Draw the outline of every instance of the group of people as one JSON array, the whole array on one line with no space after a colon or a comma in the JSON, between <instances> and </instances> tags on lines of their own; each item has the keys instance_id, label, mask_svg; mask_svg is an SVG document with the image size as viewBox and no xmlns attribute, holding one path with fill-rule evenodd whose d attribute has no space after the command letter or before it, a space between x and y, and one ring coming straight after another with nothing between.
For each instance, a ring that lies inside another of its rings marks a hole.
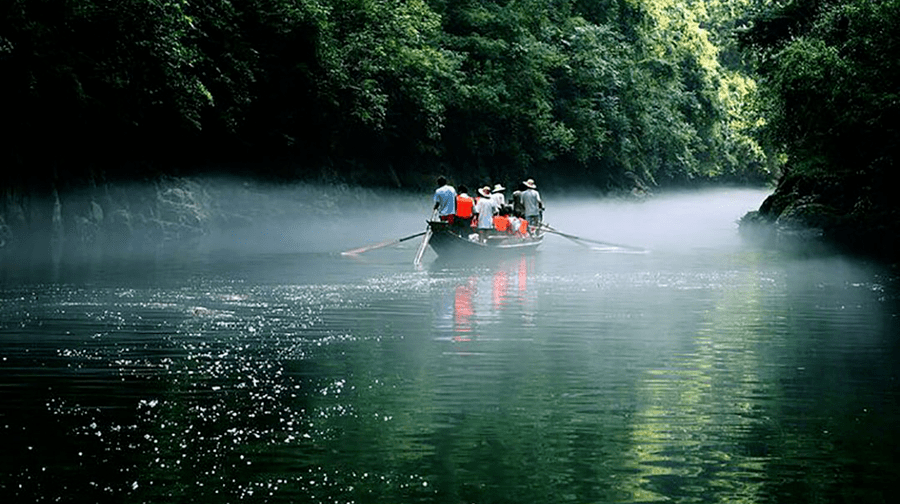
<instances>
[{"instance_id":1,"label":"group of people","mask_svg":"<svg viewBox=\"0 0 900 504\"><path fill-rule=\"evenodd\" d=\"M440 219L447 222L458 229L461 234L468 234L473 227L482 239L490 235L503 234L526 236L540 227L544 205L533 179L529 179L520 183L518 188L512 194L511 204L507 203L505 195L506 188L500 184L496 184L492 187L486 186L477 189L475 197L470 196L466 185L460 185L458 190L448 183L447 179L442 176L437 179L438 187L434 194L434 209L438 214Z\"/></svg>"}]
</instances>

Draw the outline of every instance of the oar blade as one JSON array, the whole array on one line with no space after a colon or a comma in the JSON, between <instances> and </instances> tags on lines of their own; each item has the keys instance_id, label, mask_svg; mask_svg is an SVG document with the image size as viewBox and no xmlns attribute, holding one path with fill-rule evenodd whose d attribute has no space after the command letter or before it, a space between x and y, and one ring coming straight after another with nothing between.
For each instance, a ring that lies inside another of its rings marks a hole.
<instances>
[{"instance_id":1,"label":"oar blade","mask_svg":"<svg viewBox=\"0 0 900 504\"><path fill-rule=\"evenodd\" d=\"M597 240L585 238L561 232L546 224L542 224L542 228L549 232L566 238L573 241L582 241L587 243L591 243L604 246L605 247L612 247L637 253L645 253L649 251L641 247L619 244Z\"/></svg>"},{"instance_id":2,"label":"oar blade","mask_svg":"<svg viewBox=\"0 0 900 504\"><path fill-rule=\"evenodd\" d=\"M436 207L433 212L430 220L426 222L427 226L425 231L423 240L416 254L414 261L414 266L418 267L421 263L422 258L429 242L433 232L431 222L435 220L438 216L438 211Z\"/></svg>"},{"instance_id":3,"label":"oar blade","mask_svg":"<svg viewBox=\"0 0 900 504\"><path fill-rule=\"evenodd\" d=\"M398 242L398 240L389 240L375 244L341 252L341 255L357 255L361 253L373 250L380 248L386 247Z\"/></svg>"},{"instance_id":4,"label":"oar blade","mask_svg":"<svg viewBox=\"0 0 900 504\"><path fill-rule=\"evenodd\" d=\"M422 243L421 243L414 260L414 265L419 266L421 263L422 258L429 242L432 234L432 229L430 225L429 226L425 233Z\"/></svg>"},{"instance_id":5,"label":"oar blade","mask_svg":"<svg viewBox=\"0 0 900 504\"><path fill-rule=\"evenodd\" d=\"M389 240L366 246L341 252L341 255L357 255L361 253L394 245L413 238L424 235L427 231L423 231L399 239Z\"/></svg>"}]
</instances>

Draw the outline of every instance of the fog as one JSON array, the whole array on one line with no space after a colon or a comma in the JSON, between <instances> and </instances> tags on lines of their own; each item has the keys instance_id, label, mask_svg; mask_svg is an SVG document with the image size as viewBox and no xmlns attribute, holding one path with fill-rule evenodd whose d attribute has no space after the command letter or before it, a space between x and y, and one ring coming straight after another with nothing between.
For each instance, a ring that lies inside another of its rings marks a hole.
<instances>
[{"instance_id":1,"label":"fog","mask_svg":"<svg viewBox=\"0 0 900 504\"><path fill-rule=\"evenodd\" d=\"M229 206L229 211L244 217L237 225L214 228L196 244L202 250L226 250L244 254L263 253L335 253L372 242L397 238L424 230L426 221L431 212L430 195L421 195L405 192L354 187L301 184L252 186L242 183L241 198Z\"/></svg>"},{"instance_id":2,"label":"fog","mask_svg":"<svg viewBox=\"0 0 900 504\"><path fill-rule=\"evenodd\" d=\"M770 191L763 189L749 189L723 188L683 192L663 193L638 201L609 198L555 198L547 202L548 209L543 219L557 229L580 236L643 248L658 252L678 252L700 248L732 247L741 243L737 231L737 221L749 211L757 209Z\"/></svg>"},{"instance_id":3,"label":"fog","mask_svg":"<svg viewBox=\"0 0 900 504\"><path fill-rule=\"evenodd\" d=\"M61 240L49 240L56 258L93 257L134 259L171 250L205 253L222 252L236 255L306 253L335 253L388 240L396 240L423 231L433 205L431 190L416 192L331 185L301 184L270 184L231 179L197 179L103 189L101 198L97 191L60 195L62 220L85 223L84 209L100 207L95 240L88 244L67 225L67 235ZM757 208L770 191L763 189L714 189L656 194L642 199L573 193L540 187L546 209L543 220L557 230L578 237L644 248L652 252L680 251L736 245L739 241L736 221L747 212ZM146 215L165 216L173 193L178 196L181 213L168 218L183 227L182 221L191 221L194 228L184 237L157 239L159 223L152 229L133 224L126 237L110 223L117 213L131 212L130 222L137 221L137 201L143 201ZM17 262L6 246L4 263L7 267ZM49 230L30 229L31 238ZM564 237L552 236L552 240L568 243ZM33 261L37 255L32 252L25 257ZM413 239L404 246L416 246Z\"/></svg>"},{"instance_id":4,"label":"fog","mask_svg":"<svg viewBox=\"0 0 900 504\"><path fill-rule=\"evenodd\" d=\"M340 187L301 186L269 187L258 203L272 210L261 213L251 200L245 203L252 206L235 212L256 215L258 220L247 227L215 231L204 242L205 247L233 249L240 252L337 252L386 240L399 239L424 230L426 220L431 216L432 196L430 192L417 193ZM574 196L561 192L548 192L542 195L546 208L543 221L560 231L583 238L629 245L659 251L728 246L738 243L737 222L746 212L757 209L769 192L764 189L735 189L729 188L658 194L644 199Z\"/></svg>"},{"instance_id":5,"label":"fog","mask_svg":"<svg viewBox=\"0 0 900 504\"><path fill-rule=\"evenodd\" d=\"M579 195L549 191L541 195L545 204L544 222L561 232L582 238L636 247L657 252L678 252L700 248L734 247L740 244L736 223L746 212L757 209L770 191L763 189L735 189L729 188L658 194L644 199L619 198ZM246 252L267 248L271 251L336 252L388 240L399 239L424 230L426 220L431 216L431 192L418 194L350 189L339 207L325 213L312 215L302 212L261 223L258 228L243 230L232 235L222 235L216 245L231 248L243 243L249 247ZM273 192L270 201L287 200L296 197L295 189L280 188ZM548 239L566 242L566 237L551 235Z\"/></svg>"}]
</instances>

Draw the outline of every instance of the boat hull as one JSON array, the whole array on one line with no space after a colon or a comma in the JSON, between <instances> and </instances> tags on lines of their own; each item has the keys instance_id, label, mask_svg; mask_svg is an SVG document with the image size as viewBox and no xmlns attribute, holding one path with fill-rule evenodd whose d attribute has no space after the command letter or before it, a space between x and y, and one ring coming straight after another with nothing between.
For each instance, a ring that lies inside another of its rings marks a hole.
<instances>
[{"instance_id":1,"label":"boat hull","mask_svg":"<svg viewBox=\"0 0 900 504\"><path fill-rule=\"evenodd\" d=\"M539 247L543 240L543 235L519 237L511 236L492 236L485 242L471 240L466 236L462 236L450 225L445 222L427 222L433 232L428 244L440 257L454 257L500 255L514 255L533 252Z\"/></svg>"}]
</instances>

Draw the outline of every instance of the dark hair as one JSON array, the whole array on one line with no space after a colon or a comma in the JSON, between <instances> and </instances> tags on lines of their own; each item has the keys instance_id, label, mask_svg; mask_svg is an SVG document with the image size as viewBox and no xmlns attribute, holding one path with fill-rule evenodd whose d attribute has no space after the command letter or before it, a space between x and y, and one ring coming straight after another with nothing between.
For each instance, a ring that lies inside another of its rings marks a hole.
<instances>
[{"instance_id":1,"label":"dark hair","mask_svg":"<svg viewBox=\"0 0 900 504\"><path fill-rule=\"evenodd\" d=\"M458 188L458 194L468 193L468 189L467 186L463 185L460 185Z\"/></svg>"},{"instance_id":2,"label":"dark hair","mask_svg":"<svg viewBox=\"0 0 900 504\"><path fill-rule=\"evenodd\" d=\"M447 181L446 177L442 176L439 176L437 179L437 184L441 186L445 185L447 182Z\"/></svg>"}]
</instances>

